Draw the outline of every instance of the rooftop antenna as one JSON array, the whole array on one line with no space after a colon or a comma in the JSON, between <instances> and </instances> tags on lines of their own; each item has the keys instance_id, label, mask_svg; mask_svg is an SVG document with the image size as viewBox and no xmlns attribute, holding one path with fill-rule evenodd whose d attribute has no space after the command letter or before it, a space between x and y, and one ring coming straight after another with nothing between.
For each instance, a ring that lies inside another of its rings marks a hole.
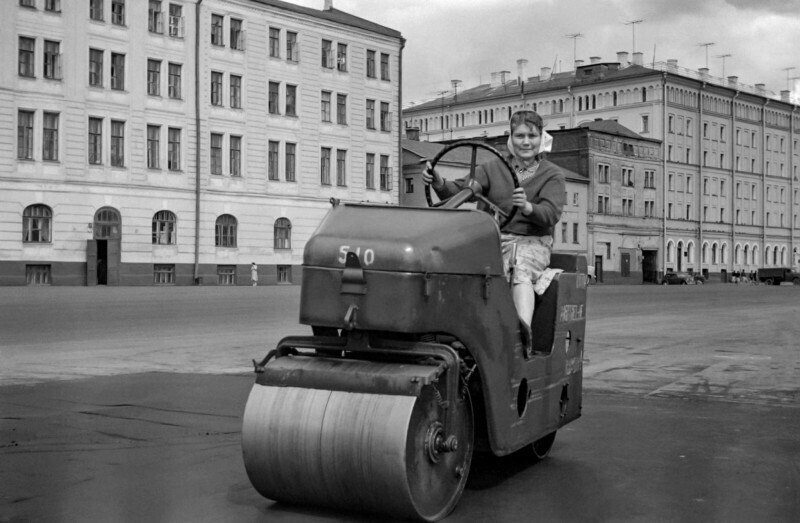
<instances>
[{"instance_id":1,"label":"rooftop antenna","mask_svg":"<svg viewBox=\"0 0 800 523\"><path fill-rule=\"evenodd\" d=\"M566 38L570 38L573 39L573 66L576 62L577 40L579 38L583 38L584 36L583 34L579 33L573 33L571 34L565 35Z\"/></svg>"},{"instance_id":2,"label":"rooftop antenna","mask_svg":"<svg viewBox=\"0 0 800 523\"><path fill-rule=\"evenodd\" d=\"M462 81L458 79L454 79L450 81L454 91L454 102L457 102L457 91L458 87L462 82Z\"/></svg>"},{"instance_id":3,"label":"rooftop antenna","mask_svg":"<svg viewBox=\"0 0 800 523\"><path fill-rule=\"evenodd\" d=\"M720 55L717 55L717 58L721 58L722 60L722 78L726 78L725 73L725 59L730 57L733 55L729 54L724 54Z\"/></svg>"},{"instance_id":4,"label":"rooftop antenna","mask_svg":"<svg viewBox=\"0 0 800 523\"><path fill-rule=\"evenodd\" d=\"M708 49L711 45L712 46L716 44L713 42L708 42L699 44L698 45L702 47L705 47L705 55L706 53L705 66L707 70L708 68Z\"/></svg>"},{"instance_id":5,"label":"rooftop antenna","mask_svg":"<svg viewBox=\"0 0 800 523\"><path fill-rule=\"evenodd\" d=\"M626 22L625 23L624 25L630 25L632 28L632 54L636 52L635 41L635 25L641 23L645 21L644 19L637 19L639 20L634 20Z\"/></svg>"},{"instance_id":6,"label":"rooftop antenna","mask_svg":"<svg viewBox=\"0 0 800 523\"><path fill-rule=\"evenodd\" d=\"M794 70L797 68L793 66L791 67L787 67L782 69L787 72L787 89L791 90L792 88L792 80L790 77L790 71Z\"/></svg>"}]
</instances>

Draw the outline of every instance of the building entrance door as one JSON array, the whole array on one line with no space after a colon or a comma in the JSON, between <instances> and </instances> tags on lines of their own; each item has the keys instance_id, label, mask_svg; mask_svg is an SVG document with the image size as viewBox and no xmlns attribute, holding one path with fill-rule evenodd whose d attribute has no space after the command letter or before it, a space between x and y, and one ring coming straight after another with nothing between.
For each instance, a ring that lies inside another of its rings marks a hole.
<instances>
[{"instance_id":1,"label":"building entrance door","mask_svg":"<svg viewBox=\"0 0 800 523\"><path fill-rule=\"evenodd\" d=\"M596 282L603 282L603 259L602 255L596 255L594 263L595 271L595 276Z\"/></svg>"},{"instance_id":2,"label":"building entrance door","mask_svg":"<svg viewBox=\"0 0 800 523\"><path fill-rule=\"evenodd\" d=\"M657 250L642 250L642 267L643 283L658 283L657 262Z\"/></svg>"},{"instance_id":3,"label":"building entrance door","mask_svg":"<svg viewBox=\"0 0 800 523\"><path fill-rule=\"evenodd\" d=\"M93 239L87 241L87 285L118 285L120 281L119 274L121 262L121 226L119 212L112 208L106 207L96 211L93 226Z\"/></svg>"}]
</instances>

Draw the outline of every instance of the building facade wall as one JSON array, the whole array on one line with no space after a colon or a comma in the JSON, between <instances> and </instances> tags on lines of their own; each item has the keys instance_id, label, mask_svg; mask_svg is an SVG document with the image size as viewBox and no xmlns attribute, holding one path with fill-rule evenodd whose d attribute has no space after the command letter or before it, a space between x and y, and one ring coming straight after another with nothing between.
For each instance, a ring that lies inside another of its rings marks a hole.
<instances>
[{"instance_id":1,"label":"building facade wall","mask_svg":"<svg viewBox=\"0 0 800 523\"><path fill-rule=\"evenodd\" d=\"M119 285L146 285L159 282L156 265L171 265L174 272L170 284L249 283L249 264L254 261L260 266L260 282L299 283L304 245L330 207L329 199L398 203L401 36L397 32L346 16L336 16L279 2L224 0L159 2L161 15L152 12L153 2L125 2L124 21L113 17L111 0L100 0L103 16L93 20L89 2L60 2L59 11L46 11L44 0L35 0L33 9L11 1L0 4L0 40L9 52L0 56L0 113L9 124L0 133L0 284L29 284L25 266L49 266L51 285L93 284L94 270L87 246L99 234L92 227L99 210L109 208L120 214ZM50 209L48 239L33 240L22 231L31 205ZM176 218L171 242L157 244L152 228L157 213L168 210ZM235 245L218 246L216 224L223 214L236 218ZM22 37L34 42L33 76L21 75ZM59 74L45 76L45 45L58 44ZM290 222L290 241L278 246L275 225L280 218ZM46 129L54 114L57 127L55 154L45 149L53 130ZM322 117L322 91L332 93L330 122ZM322 179L322 149L330 150L330 179ZM323 39L333 43L333 62L322 64ZM367 184L366 155L375 155L374 183ZM374 128L367 128L366 100L375 100ZM367 51L375 51L375 76L367 77ZM120 69L113 57L124 60L124 85L116 84ZM221 40L212 43L213 25L221 20ZM217 277L220 265L235 271L234 277ZM20 131L30 136L30 153L19 139ZM277 86L277 104L271 104L270 83ZM294 105L287 97L287 85L296 88ZM388 57L387 76L381 72L381 55ZM388 108L385 125L381 126L381 102ZM296 36L296 46L289 53L288 34ZM342 111L337 110L337 94L345 100ZM92 153L90 142L99 142L98 155ZM178 75L179 94L170 89ZM121 140L125 152L118 153L115 144ZM121 126L123 138L113 140ZM102 70L95 59L101 53Z\"/></svg>"}]
</instances>

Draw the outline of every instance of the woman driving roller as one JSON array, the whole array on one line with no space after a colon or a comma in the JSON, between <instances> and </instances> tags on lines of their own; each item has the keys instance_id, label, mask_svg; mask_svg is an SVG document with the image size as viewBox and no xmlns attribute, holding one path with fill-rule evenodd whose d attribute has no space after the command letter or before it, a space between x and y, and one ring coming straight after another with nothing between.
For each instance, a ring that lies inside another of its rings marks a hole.
<instances>
[{"instance_id":1,"label":"woman driving roller","mask_svg":"<svg viewBox=\"0 0 800 523\"><path fill-rule=\"evenodd\" d=\"M553 228L560 219L565 200L565 178L561 169L543 157L550 149L552 138L543 129L544 125L541 116L534 111L522 110L513 114L510 120L510 134L508 142L509 162L516 172L520 186L515 189L507 169L500 158L495 158L475 168L475 181L481 186L483 195L506 213L517 206L516 214L501 230L502 253L506 272L513 266L512 294L521 325L521 331L526 354L530 354L532 341L531 325L535 304L534 285L548 266L553 243ZM466 179L448 181L441 176L428 164L422 174L423 183L430 185L440 198L448 198L458 193L467 183Z\"/></svg>"}]
</instances>

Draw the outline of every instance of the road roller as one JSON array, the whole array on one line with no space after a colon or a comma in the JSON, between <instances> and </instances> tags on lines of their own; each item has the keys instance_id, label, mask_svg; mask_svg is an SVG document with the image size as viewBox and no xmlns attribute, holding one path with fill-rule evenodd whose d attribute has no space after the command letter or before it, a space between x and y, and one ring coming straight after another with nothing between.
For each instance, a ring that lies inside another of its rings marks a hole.
<instances>
[{"instance_id":1,"label":"road roller","mask_svg":"<svg viewBox=\"0 0 800 523\"><path fill-rule=\"evenodd\" d=\"M421 208L333 202L332 206L304 249L299 320L311 333L286 336L262 359L254 361L255 381L244 409L242 435L243 462L252 485L264 498L295 505L316 506L424 521L438 521L452 512L464 491L474 451L498 456L524 452L534 463L549 454L559 428L581 416L582 363L585 328L587 268L584 255L552 253L552 282L537 299L532 325L533 345L523 343L507 272L501 256L500 227L512 216L485 200L478 184L471 183L452 199ZM477 149L485 148L502 158L499 152L479 142L460 142L444 148L432 161L433 165L454 147L472 147L469 179L474 182ZM509 175L519 185L509 164Z\"/></svg>"}]
</instances>

